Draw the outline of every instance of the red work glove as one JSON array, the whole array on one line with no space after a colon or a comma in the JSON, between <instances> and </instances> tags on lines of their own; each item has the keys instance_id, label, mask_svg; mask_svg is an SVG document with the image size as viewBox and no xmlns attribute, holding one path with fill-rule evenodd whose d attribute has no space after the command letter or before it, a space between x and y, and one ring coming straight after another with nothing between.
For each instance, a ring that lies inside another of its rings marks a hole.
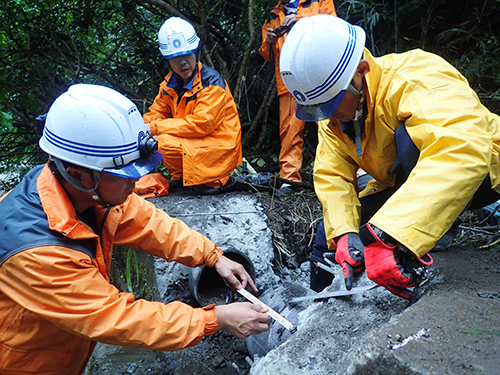
<instances>
[{"instance_id":1,"label":"red work glove","mask_svg":"<svg viewBox=\"0 0 500 375\"><path fill-rule=\"evenodd\" d=\"M351 291L353 280L353 274L362 271L364 267L363 266L364 246L358 234L356 233L349 233L342 235L336 243L334 242L336 246L335 260L342 268L344 273L346 289Z\"/></svg>"},{"instance_id":2,"label":"red work glove","mask_svg":"<svg viewBox=\"0 0 500 375\"><path fill-rule=\"evenodd\" d=\"M414 298L413 291L406 288L414 287L418 277L424 274L426 267L433 262L431 257L427 254L419 260L411 252L404 252L395 245L391 246L384 243L374 231L372 225L368 223L366 226L375 240L374 243L365 246L365 262L367 277L373 281L389 290L392 293L405 299L409 300Z\"/></svg>"}]
</instances>

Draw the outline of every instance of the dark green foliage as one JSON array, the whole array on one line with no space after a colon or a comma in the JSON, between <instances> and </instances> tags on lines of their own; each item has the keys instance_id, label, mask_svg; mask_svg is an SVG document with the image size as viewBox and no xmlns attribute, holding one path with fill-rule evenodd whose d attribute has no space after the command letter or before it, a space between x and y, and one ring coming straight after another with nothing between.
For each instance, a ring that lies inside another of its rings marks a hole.
<instances>
[{"instance_id":1,"label":"dark green foliage","mask_svg":"<svg viewBox=\"0 0 500 375\"><path fill-rule=\"evenodd\" d=\"M141 107L142 99L140 92L141 84L160 69L155 48L155 29L164 17L156 16L132 3L115 1L104 2L92 0L79 1L71 0L62 1L6 0L0 7L0 37L2 41L0 53L0 110L1 115L0 142L0 173L16 165L21 161L28 164L44 162L46 158L37 147L38 136L35 132L34 120L40 114L46 113L52 101L72 84L81 82L101 84L112 87L127 95Z\"/></svg>"},{"instance_id":2,"label":"dark green foliage","mask_svg":"<svg viewBox=\"0 0 500 375\"><path fill-rule=\"evenodd\" d=\"M483 101L493 112L500 113L500 32L500 0L482 0L460 1L445 0L367 1L348 0L346 1L334 1L337 7L338 15L363 27L367 32L367 47L376 55L406 51L410 49L419 48L438 54L448 60L464 74Z\"/></svg>"},{"instance_id":3,"label":"dark green foliage","mask_svg":"<svg viewBox=\"0 0 500 375\"><path fill-rule=\"evenodd\" d=\"M74 83L83 82L109 86L125 94L145 112L157 93L159 83L167 73L167 65L158 52L156 32L167 17L172 15L185 17L196 27L204 49L202 60L222 73L233 91L241 78L239 71L250 39L249 4L253 4L253 25L256 35L239 93L235 95L245 135L262 105L265 93L274 74L273 64L265 62L257 51L261 41L261 28L268 11L278 2L219 0L172 1L150 0L143 1L63 0L4 0L0 6L0 174L12 166L42 163L47 159L38 149L34 121L38 115L46 112L53 100ZM368 36L367 47L376 55L421 48L439 54L454 64L467 78L489 108L500 114L500 40L500 2L496 0L471 1L433 0L386 0L382 1L338 0L334 2L339 16L365 27ZM260 132L265 134L265 140L261 148L255 148L259 133L253 135L243 153L249 157L264 157L268 169L277 168L275 161L280 149L278 126L278 102L275 98L270 107L265 126L261 125ZM306 154L308 166L314 156Z\"/></svg>"},{"instance_id":4,"label":"dark green foliage","mask_svg":"<svg viewBox=\"0 0 500 375\"><path fill-rule=\"evenodd\" d=\"M154 264L154 257L149 254L138 252L128 247L118 246L114 246L113 251L113 256L110 279L111 283L117 287L122 292L128 292L133 294L136 299L145 299L151 301L161 301L161 297L158 290Z\"/></svg>"}]
</instances>

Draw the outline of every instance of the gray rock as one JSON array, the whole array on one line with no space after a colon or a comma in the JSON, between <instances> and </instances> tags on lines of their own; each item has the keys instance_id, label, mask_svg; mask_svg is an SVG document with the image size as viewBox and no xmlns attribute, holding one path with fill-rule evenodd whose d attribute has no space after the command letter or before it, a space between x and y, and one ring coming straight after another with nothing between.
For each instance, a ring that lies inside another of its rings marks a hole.
<instances>
[{"instance_id":1,"label":"gray rock","mask_svg":"<svg viewBox=\"0 0 500 375\"><path fill-rule=\"evenodd\" d=\"M299 315L298 332L253 365L250 373L254 375L325 374L385 375L424 374L454 375L477 374L499 374L500 364L500 299L494 297L500 289L500 260L497 253L483 250L454 247L449 252L434 254L434 264L430 282L425 285L426 293L418 302L407 308L407 303L381 288L369 291L362 295L332 299L327 302L315 302ZM328 290L343 288L338 276ZM314 371L310 372L307 364L310 356L315 356ZM369 281L363 276L357 280L359 285Z\"/></svg>"}]
</instances>

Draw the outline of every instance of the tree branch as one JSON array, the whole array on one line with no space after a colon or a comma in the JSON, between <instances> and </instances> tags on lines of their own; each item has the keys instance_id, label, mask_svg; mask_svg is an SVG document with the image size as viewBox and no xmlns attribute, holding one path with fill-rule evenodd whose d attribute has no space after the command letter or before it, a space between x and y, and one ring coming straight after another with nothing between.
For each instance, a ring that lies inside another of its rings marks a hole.
<instances>
[{"instance_id":1,"label":"tree branch","mask_svg":"<svg viewBox=\"0 0 500 375\"><path fill-rule=\"evenodd\" d=\"M200 19L200 23L201 27L197 31L201 40L201 50L203 53L205 64L214 69L214 65L211 56L207 47L209 37L207 21L207 16L204 9L203 4L200 0L196 0L195 3L198 8L199 17Z\"/></svg>"},{"instance_id":2,"label":"tree branch","mask_svg":"<svg viewBox=\"0 0 500 375\"><path fill-rule=\"evenodd\" d=\"M168 13L185 19L186 17L179 11L173 6L161 0L144 0L148 3L155 6L159 7L159 8L164 10Z\"/></svg>"},{"instance_id":3,"label":"tree branch","mask_svg":"<svg viewBox=\"0 0 500 375\"><path fill-rule=\"evenodd\" d=\"M267 115L268 111L273 99L274 99L274 95L276 87L276 76L273 74L273 78L270 83L266 92L260 108L248 132L247 132L242 140L242 144L243 148L249 147L249 143L253 136L256 132L258 127L261 123L261 119L264 115L264 121L267 121ZM263 125L264 130L266 125ZM264 133L262 130L260 134Z\"/></svg>"},{"instance_id":4,"label":"tree branch","mask_svg":"<svg viewBox=\"0 0 500 375\"><path fill-rule=\"evenodd\" d=\"M246 51L242 61L238 75L237 83L233 93L234 98L239 98L239 93L242 85L242 81L245 77L245 74L250 57L252 49L256 39L255 33L253 12L254 9L253 0L249 0L248 11L249 12L248 17L248 23L250 35L250 39L247 45ZM240 102L237 102L238 107Z\"/></svg>"}]
</instances>

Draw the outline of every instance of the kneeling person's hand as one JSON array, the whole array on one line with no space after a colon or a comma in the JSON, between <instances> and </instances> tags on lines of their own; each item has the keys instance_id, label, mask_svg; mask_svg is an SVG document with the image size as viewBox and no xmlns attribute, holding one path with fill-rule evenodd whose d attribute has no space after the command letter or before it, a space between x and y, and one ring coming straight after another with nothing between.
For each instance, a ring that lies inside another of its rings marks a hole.
<instances>
[{"instance_id":1,"label":"kneeling person's hand","mask_svg":"<svg viewBox=\"0 0 500 375\"><path fill-rule=\"evenodd\" d=\"M374 227L369 223L365 225L375 240L376 241L365 246L365 262L367 277L371 280L384 287L394 294L408 300L412 299L414 293L409 288L415 286L416 281L419 276L417 272L425 270L428 265L432 264L432 258L427 254L418 260L409 250L404 251L394 244L386 244L374 231Z\"/></svg>"},{"instance_id":2,"label":"kneeling person's hand","mask_svg":"<svg viewBox=\"0 0 500 375\"><path fill-rule=\"evenodd\" d=\"M362 271L364 267L363 268L364 247L362 241L357 233L347 233L340 237L336 243L334 242L336 246L335 261L342 267L345 280L346 289L351 290L353 282L353 274Z\"/></svg>"}]
</instances>

